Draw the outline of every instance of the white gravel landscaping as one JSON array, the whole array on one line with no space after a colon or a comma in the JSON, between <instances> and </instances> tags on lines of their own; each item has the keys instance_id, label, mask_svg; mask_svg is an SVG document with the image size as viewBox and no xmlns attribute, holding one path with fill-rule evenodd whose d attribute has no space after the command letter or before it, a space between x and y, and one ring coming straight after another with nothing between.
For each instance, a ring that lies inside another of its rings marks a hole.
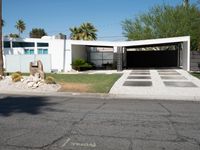
<instances>
[{"instance_id":1,"label":"white gravel landscaping","mask_svg":"<svg viewBox=\"0 0 200 150\"><path fill-rule=\"evenodd\" d=\"M21 81L17 82L13 82L10 76L6 76L4 79L0 80L0 91L12 91L27 92L25 91L30 92L54 92L58 91L58 88L59 90L61 86L58 84L47 84L43 82L39 82L36 84L31 84L34 86L30 86L31 82L34 82L29 80L34 80L34 78L29 76L23 76L23 79Z\"/></svg>"}]
</instances>

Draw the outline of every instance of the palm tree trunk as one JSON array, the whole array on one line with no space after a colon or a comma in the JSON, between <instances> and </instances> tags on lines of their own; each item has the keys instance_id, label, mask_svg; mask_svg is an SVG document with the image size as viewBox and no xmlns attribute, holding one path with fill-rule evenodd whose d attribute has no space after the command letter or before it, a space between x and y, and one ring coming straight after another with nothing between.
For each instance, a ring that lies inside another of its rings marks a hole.
<instances>
[{"instance_id":1,"label":"palm tree trunk","mask_svg":"<svg viewBox=\"0 0 200 150\"><path fill-rule=\"evenodd\" d=\"M2 0L0 0L0 76L3 76L4 75L3 62L3 58L2 45Z\"/></svg>"}]
</instances>

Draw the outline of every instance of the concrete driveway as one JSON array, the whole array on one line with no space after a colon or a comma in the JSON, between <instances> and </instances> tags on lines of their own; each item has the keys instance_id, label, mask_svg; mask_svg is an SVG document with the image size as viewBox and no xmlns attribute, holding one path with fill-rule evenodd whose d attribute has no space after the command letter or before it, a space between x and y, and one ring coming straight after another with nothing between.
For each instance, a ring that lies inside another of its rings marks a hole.
<instances>
[{"instance_id":1,"label":"concrete driveway","mask_svg":"<svg viewBox=\"0 0 200 150\"><path fill-rule=\"evenodd\" d=\"M172 98L177 99L185 99L200 100L200 80L194 77L188 73L188 72L181 69L144 69L142 70L127 70L123 75L114 85L110 91L110 94L114 94L135 97L158 98L158 99L162 98L167 99Z\"/></svg>"}]
</instances>

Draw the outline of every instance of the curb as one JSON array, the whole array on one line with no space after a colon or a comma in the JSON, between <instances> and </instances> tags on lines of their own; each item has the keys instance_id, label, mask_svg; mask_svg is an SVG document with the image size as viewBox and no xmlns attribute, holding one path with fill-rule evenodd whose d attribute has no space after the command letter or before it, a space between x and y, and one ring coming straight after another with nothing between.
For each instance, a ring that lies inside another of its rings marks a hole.
<instances>
[{"instance_id":1,"label":"curb","mask_svg":"<svg viewBox=\"0 0 200 150\"><path fill-rule=\"evenodd\" d=\"M166 96L160 95L133 95L123 94L125 95L119 94L99 93L84 93L66 92L32 92L26 91L22 92L16 91L9 91L3 90L5 91L0 91L0 94L19 96L32 96L45 97L49 96L56 97L73 97L88 98L92 98L109 99L113 99L120 100L118 99L141 100L164 100L185 101L200 101L200 96L176 96L170 95Z\"/></svg>"}]
</instances>

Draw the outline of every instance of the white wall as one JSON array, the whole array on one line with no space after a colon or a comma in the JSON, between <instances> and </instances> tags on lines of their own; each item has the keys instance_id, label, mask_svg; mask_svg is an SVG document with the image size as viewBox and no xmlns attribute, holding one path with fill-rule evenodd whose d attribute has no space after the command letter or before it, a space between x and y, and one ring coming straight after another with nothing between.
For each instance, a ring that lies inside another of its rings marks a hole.
<instances>
[{"instance_id":1,"label":"white wall","mask_svg":"<svg viewBox=\"0 0 200 150\"><path fill-rule=\"evenodd\" d=\"M66 41L64 54L64 58L63 67L65 72L73 70L72 69L72 65L71 67L72 61L72 49L71 51L72 48L71 43L70 43Z\"/></svg>"},{"instance_id":2,"label":"white wall","mask_svg":"<svg viewBox=\"0 0 200 150\"><path fill-rule=\"evenodd\" d=\"M51 56L52 67L51 65L52 69L57 69L55 70L62 71L63 69L64 53L64 40L60 40L55 39L51 40L49 42L49 54L51 54L52 58Z\"/></svg>"}]
</instances>

